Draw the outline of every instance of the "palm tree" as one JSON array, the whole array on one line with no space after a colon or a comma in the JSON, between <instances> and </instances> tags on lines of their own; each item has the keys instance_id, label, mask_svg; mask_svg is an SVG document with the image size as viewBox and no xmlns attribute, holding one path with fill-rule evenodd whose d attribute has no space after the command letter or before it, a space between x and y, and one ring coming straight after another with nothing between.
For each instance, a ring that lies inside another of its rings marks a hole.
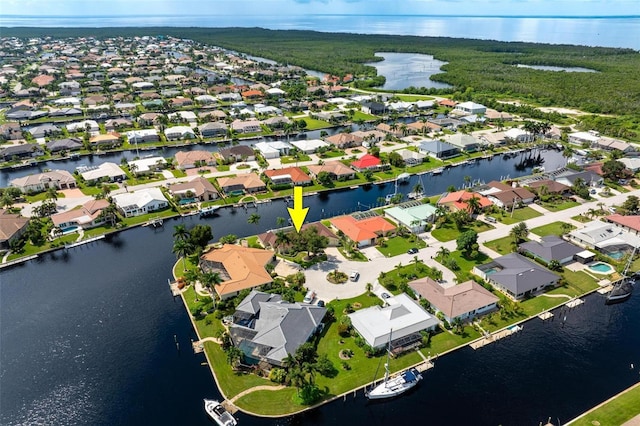
<instances>
[{"instance_id":1,"label":"palm tree","mask_svg":"<svg viewBox=\"0 0 640 426\"><path fill-rule=\"evenodd\" d=\"M290 242L289 234L285 233L283 230L279 230L276 234L276 239L274 242L274 248L278 249L278 252L281 252L280 248L287 246Z\"/></svg>"},{"instance_id":2,"label":"palm tree","mask_svg":"<svg viewBox=\"0 0 640 426\"><path fill-rule=\"evenodd\" d=\"M200 276L200 280L203 286L207 288L213 296L213 287L218 284L222 283L223 279L218 272L205 272Z\"/></svg>"},{"instance_id":3,"label":"palm tree","mask_svg":"<svg viewBox=\"0 0 640 426\"><path fill-rule=\"evenodd\" d=\"M447 248L443 246L441 246L437 253L437 256L442 257L440 258L445 259L449 257L450 255L450 250Z\"/></svg>"},{"instance_id":4,"label":"palm tree","mask_svg":"<svg viewBox=\"0 0 640 426\"><path fill-rule=\"evenodd\" d=\"M471 213L472 214L476 214L481 208L480 199L474 196L465 201Z\"/></svg>"},{"instance_id":5,"label":"palm tree","mask_svg":"<svg viewBox=\"0 0 640 426\"><path fill-rule=\"evenodd\" d=\"M571 158L573 154L573 150L569 147L565 147L563 150L562 155L566 160L565 165L568 164L569 159Z\"/></svg>"},{"instance_id":6,"label":"palm tree","mask_svg":"<svg viewBox=\"0 0 640 426\"><path fill-rule=\"evenodd\" d=\"M416 272L418 268L418 265L421 261L418 257L417 255L413 257L413 260L415 267Z\"/></svg>"},{"instance_id":7,"label":"palm tree","mask_svg":"<svg viewBox=\"0 0 640 426\"><path fill-rule=\"evenodd\" d=\"M286 218L282 217L277 217L276 222L277 227L281 228L281 226L282 228L287 221Z\"/></svg>"},{"instance_id":8,"label":"palm tree","mask_svg":"<svg viewBox=\"0 0 640 426\"><path fill-rule=\"evenodd\" d=\"M423 189L424 191L423 185L419 182L413 186L412 191L413 192L416 194L422 193Z\"/></svg>"},{"instance_id":9,"label":"palm tree","mask_svg":"<svg viewBox=\"0 0 640 426\"><path fill-rule=\"evenodd\" d=\"M137 177L138 166L134 163L130 163L129 166L129 168L130 172L135 176L133 177Z\"/></svg>"},{"instance_id":10,"label":"palm tree","mask_svg":"<svg viewBox=\"0 0 640 426\"><path fill-rule=\"evenodd\" d=\"M193 245L189 242L181 239L177 239L174 243L172 251L175 253L178 259L182 257L183 263L183 271L186 271L186 257L192 253L194 249Z\"/></svg>"},{"instance_id":11,"label":"palm tree","mask_svg":"<svg viewBox=\"0 0 640 426\"><path fill-rule=\"evenodd\" d=\"M57 190L55 187L48 187L46 192L45 197L48 199L56 200L58 199Z\"/></svg>"},{"instance_id":12,"label":"palm tree","mask_svg":"<svg viewBox=\"0 0 640 426\"><path fill-rule=\"evenodd\" d=\"M261 216L256 213L252 213L247 220L248 223L251 224L255 224L256 226L258 225L261 218Z\"/></svg>"},{"instance_id":13,"label":"palm tree","mask_svg":"<svg viewBox=\"0 0 640 426\"><path fill-rule=\"evenodd\" d=\"M186 229L186 225L182 224L180 225L174 226L174 231L173 235L174 239L179 240L185 240L185 241L189 239L190 235L189 231Z\"/></svg>"}]
</instances>

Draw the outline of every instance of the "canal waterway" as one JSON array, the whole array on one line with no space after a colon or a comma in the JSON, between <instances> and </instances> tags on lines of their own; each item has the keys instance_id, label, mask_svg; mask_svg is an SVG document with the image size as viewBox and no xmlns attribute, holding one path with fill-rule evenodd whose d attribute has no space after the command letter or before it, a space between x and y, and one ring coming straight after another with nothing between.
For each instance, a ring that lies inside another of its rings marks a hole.
<instances>
[{"instance_id":1,"label":"canal waterway","mask_svg":"<svg viewBox=\"0 0 640 426\"><path fill-rule=\"evenodd\" d=\"M81 425L210 424L202 408L202 397L220 397L203 355L193 355L189 342L196 337L183 304L171 297L167 282L176 257L171 253L173 225L204 223L211 225L216 239L231 232L241 237L274 227L278 216L286 217L286 203L280 199L249 210L225 208L212 218L200 219L195 216L166 221L163 229L136 228L88 245L44 255L39 259L0 272L0 425L62 424ZM565 421L636 382L640 376L629 364L640 365L640 298L636 295L626 304L605 307L602 296L595 294L581 307L556 314L555 321L544 323L536 319L525 324L523 332L475 352L467 348L439 358L416 391L393 402L370 404L361 395L348 397L302 415L276 420L238 415L242 425L266 425L389 424L409 424L426 416L435 424L519 425L536 424L550 417ZM388 184L305 197L305 205L310 207L309 220L359 208L358 203L372 202L392 190L394 185ZM478 166L455 167L424 182L430 193L441 192L440 186L461 183L465 174L485 181L515 172L512 160L495 159ZM258 225L247 225L248 215L256 212L262 217ZM559 153L548 152L547 161L564 161Z\"/></svg>"},{"instance_id":2,"label":"canal waterway","mask_svg":"<svg viewBox=\"0 0 640 426\"><path fill-rule=\"evenodd\" d=\"M385 83L381 88L387 90L401 90L410 87L443 88L453 87L451 85L431 80L430 77L435 74L444 73L439 69L447 63L436 59L432 55L409 53L381 52L376 52L375 56L384 58L384 60L377 62L371 62L365 64L376 68L377 74L385 77Z\"/></svg>"}]
</instances>

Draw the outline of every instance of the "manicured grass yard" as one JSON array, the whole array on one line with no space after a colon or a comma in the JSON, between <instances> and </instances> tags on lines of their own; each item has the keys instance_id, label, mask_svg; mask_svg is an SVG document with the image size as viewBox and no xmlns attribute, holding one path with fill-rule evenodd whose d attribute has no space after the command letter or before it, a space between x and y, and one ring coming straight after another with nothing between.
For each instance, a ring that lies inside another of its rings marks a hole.
<instances>
[{"instance_id":1,"label":"manicured grass yard","mask_svg":"<svg viewBox=\"0 0 640 426\"><path fill-rule=\"evenodd\" d=\"M489 216L493 217L500 222L508 225L540 216L542 214L535 210L530 207L523 207L523 208L514 209L513 213L504 210L498 213L491 213Z\"/></svg>"},{"instance_id":2,"label":"manicured grass yard","mask_svg":"<svg viewBox=\"0 0 640 426\"><path fill-rule=\"evenodd\" d=\"M511 236L507 236L495 240L489 241L484 243L485 246L503 255L513 252L512 245L513 239Z\"/></svg>"},{"instance_id":3,"label":"manicured grass yard","mask_svg":"<svg viewBox=\"0 0 640 426\"><path fill-rule=\"evenodd\" d=\"M566 232L563 228L564 222L554 222L549 224L534 228L529 231L533 233L542 237L542 236L555 235L560 236ZM575 229L575 226L568 224L570 226L569 231Z\"/></svg>"},{"instance_id":4,"label":"manicured grass yard","mask_svg":"<svg viewBox=\"0 0 640 426\"><path fill-rule=\"evenodd\" d=\"M595 425L606 426L615 426L620 425L631 419L640 413L640 385L634 385L636 386L623 394L616 397L599 408L570 424L576 426L591 426Z\"/></svg>"},{"instance_id":5,"label":"manicured grass yard","mask_svg":"<svg viewBox=\"0 0 640 426\"><path fill-rule=\"evenodd\" d=\"M309 118L311 117L304 117L303 120L307 123L306 130L314 130L331 127L331 124L325 121Z\"/></svg>"},{"instance_id":6,"label":"manicured grass yard","mask_svg":"<svg viewBox=\"0 0 640 426\"><path fill-rule=\"evenodd\" d=\"M402 236L396 236L385 241L386 247L377 246L376 249L381 252L384 256L391 257L396 256L407 252L411 248L416 248L420 249L426 247L426 243L422 240L414 237L412 242L410 238L400 237Z\"/></svg>"},{"instance_id":7,"label":"manicured grass yard","mask_svg":"<svg viewBox=\"0 0 640 426\"><path fill-rule=\"evenodd\" d=\"M458 279L459 284L471 278L472 274L471 271L475 266L484 264L490 262L491 258L484 253L480 251L475 258L466 258L461 251L452 251L448 257L454 259L460 268L458 271L452 271ZM436 260L440 263L446 266L446 260L441 257L443 256L437 256Z\"/></svg>"},{"instance_id":8,"label":"manicured grass yard","mask_svg":"<svg viewBox=\"0 0 640 426\"><path fill-rule=\"evenodd\" d=\"M442 242L450 241L455 239L462 233L468 230L474 230L479 233L495 228L490 225L480 221L475 221L471 224L459 230L454 223L447 220L445 223L438 228L431 231L432 236L438 240Z\"/></svg>"},{"instance_id":9,"label":"manicured grass yard","mask_svg":"<svg viewBox=\"0 0 640 426\"><path fill-rule=\"evenodd\" d=\"M572 200L565 200L561 202L542 202L542 207L550 211L555 212L563 210L580 205L579 203Z\"/></svg>"}]
</instances>

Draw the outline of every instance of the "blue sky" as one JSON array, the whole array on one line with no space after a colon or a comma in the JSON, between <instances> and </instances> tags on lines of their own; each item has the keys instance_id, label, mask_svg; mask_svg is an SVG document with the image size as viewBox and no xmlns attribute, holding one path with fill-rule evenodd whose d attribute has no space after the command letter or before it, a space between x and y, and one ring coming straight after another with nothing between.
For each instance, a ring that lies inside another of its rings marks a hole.
<instances>
[{"instance_id":1,"label":"blue sky","mask_svg":"<svg viewBox=\"0 0 640 426\"><path fill-rule=\"evenodd\" d=\"M88 15L92 16L111 15L239 15L292 15L329 14L450 15L553 16L589 16L640 15L640 0L0 0L0 15L24 15L65 16Z\"/></svg>"}]
</instances>

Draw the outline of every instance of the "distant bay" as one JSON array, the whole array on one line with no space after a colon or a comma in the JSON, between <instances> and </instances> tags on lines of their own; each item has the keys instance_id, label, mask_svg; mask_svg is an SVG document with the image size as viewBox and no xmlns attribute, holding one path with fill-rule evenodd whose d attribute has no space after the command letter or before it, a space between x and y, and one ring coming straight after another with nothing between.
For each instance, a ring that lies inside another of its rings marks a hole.
<instances>
[{"instance_id":1,"label":"distant bay","mask_svg":"<svg viewBox=\"0 0 640 426\"><path fill-rule=\"evenodd\" d=\"M0 27L159 27L163 26L180 27L261 27L271 29L290 29L373 34L385 34L484 39L542 43L631 48L640 51L640 16L602 17L481 17L459 16L395 15L321 15L290 16L284 15L256 16L239 14L222 16L206 15L158 16L66 16L0 15Z\"/></svg>"}]
</instances>

